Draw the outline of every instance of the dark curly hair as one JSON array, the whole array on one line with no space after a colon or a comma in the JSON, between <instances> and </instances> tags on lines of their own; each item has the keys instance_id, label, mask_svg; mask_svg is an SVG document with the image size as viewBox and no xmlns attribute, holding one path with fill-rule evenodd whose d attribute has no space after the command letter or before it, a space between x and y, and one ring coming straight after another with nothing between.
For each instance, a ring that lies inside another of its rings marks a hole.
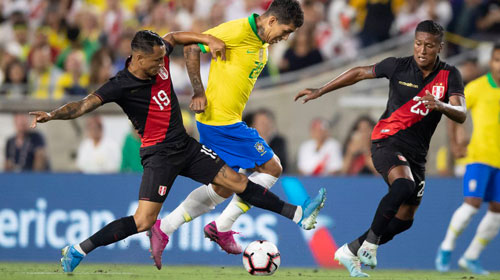
<instances>
[{"instance_id":1,"label":"dark curly hair","mask_svg":"<svg viewBox=\"0 0 500 280\"><path fill-rule=\"evenodd\" d=\"M295 0L274 0L264 14L265 15L272 15L276 17L279 23L284 24L288 24L293 23L296 28L302 27L304 20L304 15L301 7L299 2Z\"/></svg>"}]
</instances>

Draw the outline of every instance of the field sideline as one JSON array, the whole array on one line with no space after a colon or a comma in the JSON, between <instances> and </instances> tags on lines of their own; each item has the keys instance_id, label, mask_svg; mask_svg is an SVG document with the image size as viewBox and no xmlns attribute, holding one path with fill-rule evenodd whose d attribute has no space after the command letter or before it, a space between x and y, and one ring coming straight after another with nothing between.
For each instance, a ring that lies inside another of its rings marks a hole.
<instances>
[{"instance_id":1,"label":"field sideline","mask_svg":"<svg viewBox=\"0 0 500 280\"><path fill-rule=\"evenodd\" d=\"M151 279L190 280L201 279L205 280L214 279L218 280L233 279L260 279L250 275L241 267L214 267L192 266L165 266L160 272L152 266L141 265L107 264L82 264L73 275L63 274L58 263L18 263L0 262L0 275L2 280L28 280L85 279L117 279L124 280L128 279L141 280ZM441 274L433 271L397 270L365 270L371 275L370 279L398 280L403 279L428 280L441 279L500 279L500 272L493 273L488 276L476 276L469 273L456 271L448 274ZM343 270L332 270L301 268L280 268L270 279L281 280L304 279L349 279L347 271Z\"/></svg>"}]
</instances>

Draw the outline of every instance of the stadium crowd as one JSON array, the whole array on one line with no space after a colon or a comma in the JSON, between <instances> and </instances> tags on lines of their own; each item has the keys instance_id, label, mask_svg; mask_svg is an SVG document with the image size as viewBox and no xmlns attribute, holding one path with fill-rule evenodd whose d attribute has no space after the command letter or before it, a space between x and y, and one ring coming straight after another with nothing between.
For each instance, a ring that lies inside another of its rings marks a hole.
<instances>
[{"instance_id":1,"label":"stadium crowd","mask_svg":"<svg viewBox=\"0 0 500 280\"><path fill-rule=\"evenodd\" d=\"M201 32L226 21L246 17L253 13L261 14L272 1L268 0L120 0L5 0L0 3L0 100L10 99L63 100L81 98L94 90L123 68L126 59L131 52L130 43L135 32L141 29L150 29L160 34L178 30ZM447 57L475 46L478 41L490 41L500 36L500 5L498 1L485 0L303 0L304 24L289 40L270 47L270 59L261 76L276 76L282 73L295 71L324 61L356 56L365 48L394 37L413 32L418 22L427 19L432 19L447 27ZM330 127L324 120L315 119L310 126L311 140L301 146L296 168L290 168L288 161L296 162L287 155L286 139L278 134L275 125L264 125L273 121L272 113L262 110L249 114L249 120L281 158L286 172L298 170L303 175L318 175L375 173L369 154L369 131L373 125L373 119L361 118L356 122L343 145L328 135ZM87 157L75 156L79 166L89 166L81 162L93 160L106 167L89 170L79 169L84 172L141 171L139 162L129 159L131 150L136 150L139 140L133 131L120 143L112 143L99 137L103 128L98 117L93 117L85 126L89 139L83 139L79 151ZM43 149L45 142L40 133L23 130L20 124L26 121L16 115L15 121L16 133L6 145L4 170L9 171L50 170L50 156ZM177 48L171 57L171 75L175 77L175 92L181 96L190 96L192 92L181 49ZM484 73L474 57L459 67L466 83ZM210 58L207 54L202 61L201 72L205 85L207 81ZM98 143L114 148L100 148L107 153L114 150L113 155L99 154ZM88 158L93 152L97 156Z\"/></svg>"}]
</instances>

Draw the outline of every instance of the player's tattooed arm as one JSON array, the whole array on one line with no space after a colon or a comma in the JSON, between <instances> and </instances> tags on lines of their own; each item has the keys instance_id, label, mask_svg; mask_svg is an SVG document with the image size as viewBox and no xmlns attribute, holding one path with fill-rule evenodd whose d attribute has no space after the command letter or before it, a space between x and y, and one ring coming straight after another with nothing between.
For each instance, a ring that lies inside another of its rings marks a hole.
<instances>
[{"instance_id":1,"label":"player's tattooed arm","mask_svg":"<svg viewBox=\"0 0 500 280\"><path fill-rule=\"evenodd\" d=\"M84 114L92 111L102 105L102 101L96 94L91 94L81 100L77 101L68 103L56 109L49 113L41 111L29 112L30 115L35 116L30 127L35 128L37 123L43 123L47 122L51 120L60 120L73 119L78 117Z\"/></svg>"},{"instance_id":2,"label":"player's tattooed arm","mask_svg":"<svg viewBox=\"0 0 500 280\"><path fill-rule=\"evenodd\" d=\"M344 72L337 77L330 81L326 84L319 88L308 88L303 90L296 95L294 99L296 101L301 98L305 96L305 98L301 101L304 103L317 98L331 91L348 86L356 83L362 80L375 78L375 74L373 72L373 65L369 66L365 66L355 67L348 70Z\"/></svg>"},{"instance_id":3,"label":"player's tattooed arm","mask_svg":"<svg viewBox=\"0 0 500 280\"><path fill-rule=\"evenodd\" d=\"M185 58L187 71L193 88L194 94L190 103L189 107L193 112L197 113L201 113L205 110L207 103L204 87L202 83L200 72L200 59L201 51L198 45L186 45L184 48L184 56Z\"/></svg>"}]
</instances>

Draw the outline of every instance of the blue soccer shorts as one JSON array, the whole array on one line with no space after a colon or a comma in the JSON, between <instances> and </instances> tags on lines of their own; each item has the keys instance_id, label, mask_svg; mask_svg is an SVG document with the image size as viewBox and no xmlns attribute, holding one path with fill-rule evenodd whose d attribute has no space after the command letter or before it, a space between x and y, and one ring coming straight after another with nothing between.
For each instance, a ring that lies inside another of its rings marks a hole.
<instances>
[{"instance_id":1,"label":"blue soccer shorts","mask_svg":"<svg viewBox=\"0 0 500 280\"><path fill-rule=\"evenodd\" d=\"M248 169L261 165L273 158L274 153L265 141L254 128L250 128L243 122L239 122L231 125L219 126L208 125L197 122L197 126L200 136L200 143L215 151L220 158L225 161L227 165L237 171L241 168Z\"/></svg>"},{"instance_id":2,"label":"blue soccer shorts","mask_svg":"<svg viewBox=\"0 0 500 280\"><path fill-rule=\"evenodd\" d=\"M500 169L492 167L488 165L476 163L466 165L466 170L463 181L463 189L465 197L473 197L482 198L485 202L491 201L500 202Z\"/></svg>"}]
</instances>

